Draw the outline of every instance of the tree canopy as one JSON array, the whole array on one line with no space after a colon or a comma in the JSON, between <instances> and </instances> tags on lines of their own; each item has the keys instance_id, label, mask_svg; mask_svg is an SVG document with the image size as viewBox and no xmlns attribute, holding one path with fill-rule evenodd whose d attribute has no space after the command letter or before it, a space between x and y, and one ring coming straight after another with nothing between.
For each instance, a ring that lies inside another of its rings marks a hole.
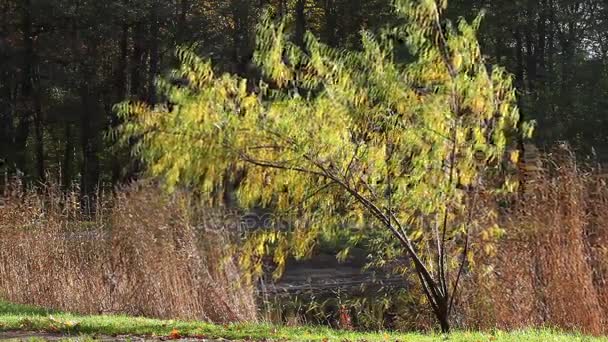
<instances>
[{"instance_id":1,"label":"tree canopy","mask_svg":"<svg viewBox=\"0 0 608 342\"><path fill-rule=\"evenodd\" d=\"M355 49L362 48L358 33L361 28L375 31L389 23L399 22L399 18L390 11L392 0L216 0L212 2L199 0L113 0L101 1L79 0L0 0L0 171L10 177L18 175L30 184L60 175L63 186L78 183L84 196L92 194L98 186L112 186L138 177L142 170L124 149L116 149L114 140L104 138L118 123L113 105L126 99L157 101L154 80L175 67L177 60L172 56L177 45L193 46L198 55L213 60L214 72L235 72L252 79L258 74L250 60L255 46L255 27L265 9L286 20L285 30L301 44L304 32L308 30L328 46ZM498 0L494 1L453 0L445 15L455 21L458 17L474 18L481 9L488 13L479 30L482 52L490 63L502 65L514 75L520 110L527 120L537 120L538 128L534 141L540 147L549 147L557 141L566 140L585 153L594 151L600 162L607 158L605 95L608 86L606 30L608 19L608 8L604 0ZM396 54L402 59L410 58L403 48Z\"/></svg>"}]
</instances>

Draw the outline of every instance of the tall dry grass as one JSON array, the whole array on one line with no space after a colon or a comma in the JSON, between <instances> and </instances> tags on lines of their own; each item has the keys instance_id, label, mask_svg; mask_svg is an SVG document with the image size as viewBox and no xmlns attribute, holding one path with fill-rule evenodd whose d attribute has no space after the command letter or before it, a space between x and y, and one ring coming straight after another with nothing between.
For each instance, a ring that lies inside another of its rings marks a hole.
<instances>
[{"instance_id":1,"label":"tall dry grass","mask_svg":"<svg viewBox=\"0 0 608 342\"><path fill-rule=\"evenodd\" d=\"M18 303L31 304L88 314L101 313L121 313L162 318L200 319L219 323L256 320L256 309L253 289L242 281L241 273L233 258L227 231L229 222L213 219L214 215L205 215L205 210L195 210L190 197L184 193L168 196L151 186L132 186L96 204L97 214L92 218L81 217L81 202L76 194L66 194L53 186L35 191L21 191L22 187L17 185L5 190L0 209L0 298Z\"/></svg>"},{"instance_id":2,"label":"tall dry grass","mask_svg":"<svg viewBox=\"0 0 608 342\"><path fill-rule=\"evenodd\" d=\"M525 184L523 190L513 204L502 215L502 225L507 234L499 242L497 256L483 262L493 268L491 272L478 271L472 274L468 286L465 303L468 319L467 325L477 328L494 328L511 329L546 326L595 334L608 333L606 326L608 315L608 290L605 285L608 274L608 188L592 165L579 166L569 151L562 149L549 154L543 162L543 169Z\"/></svg>"},{"instance_id":3,"label":"tall dry grass","mask_svg":"<svg viewBox=\"0 0 608 342\"><path fill-rule=\"evenodd\" d=\"M184 193L169 197L150 186L134 186L118 193L109 200L94 204L99 213L92 218L82 217L79 198L50 187L37 192L22 192L17 184L5 193L0 210L0 297L12 301L86 313L123 313L165 318L202 319L217 322L254 320L256 316L254 290L241 281L241 274L233 259L232 252L224 247L231 243L225 233L235 224L195 208L190 197ZM579 165L568 151L560 150L547 156L543 162L543 169L524 185L524 190L507 205L502 204L500 220L506 234L497 241L497 253L494 257L476 258L478 264L467 269L459 301L458 326L473 329L513 329L546 326L595 334L608 334L608 184L595 165ZM408 318L416 317L414 322L408 321L402 326L424 328L425 319L408 313ZM424 312L423 306L413 305L404 312Z\"/></svg>"}]
</instances>

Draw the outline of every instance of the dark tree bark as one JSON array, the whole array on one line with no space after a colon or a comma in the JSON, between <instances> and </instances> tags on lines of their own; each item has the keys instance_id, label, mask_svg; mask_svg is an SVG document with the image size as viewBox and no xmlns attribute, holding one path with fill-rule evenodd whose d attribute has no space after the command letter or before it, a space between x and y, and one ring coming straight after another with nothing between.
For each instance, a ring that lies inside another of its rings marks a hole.
<instances>
[{"instance_id":1,"label":"dark tree bark","mask_svg":"<svg viewBox=\"0 0 608 342\"><path fill-rule=\"evenodd\" d=\"M143 74L142 70L145 65L145 56L146 52L145 39L146 38L145 25L141 20L134 24L133 45L133 51L131 61L131 87L130 91L131 95L137 99L142 99L145 89L143 89Z\"/></svg>"},{"instance_id":2,"label":"dark tree bark","mask_svg":"<svg viewBox=\"0 0 608 342\"><path fill-rule=\"evenodd\" d=\"M151 4L150 15L149 45L148 49L150 58L149 57L148 84L148 91L147 100L149 104L157 104L157 92L155 82L159 73L160 57L160 42L159 35L160 33L159 0L156 0Z\"/></svg>"},{"instance_id":3,"label":"dark tree bark","mask_svg":"<svg viewBox=\"0 0 608 342\"><path fill-rule=\"evenodd\" d=\"M536 23L536 11L533 1L528 1L527 12L526 10L527 21L524 32L526 47L526 67L527 89L529 93L528 95L535 99L536 97L536 82L537 72L536 68L537 64L537 58L536 43L534 37L534 32L536 28L535 21Z\"/></svg>"},{"instance_id":4,"label":"dark tree bark","mask_svg":"<svg viewBox=\"0 0 608 342\"><path fill-rule=\"evenodd\" d=\"M81 158L82 162L80 166L80 185L81 207L83 214L91 216L95 214L96 210L95 203L95 197L98 187L100 179L100 165L99 156L101 149L99 141L102 126L99 120L103 120L104 114L100 107L100 89L98 89L97 74L96 64L93 61L82 58L79 67L81 79L78 90L80 99L80 136ZM99 51L98 41L94 40L88 40L86 46L82 51L83 55L89 55L96 56Z\"/></svg>"},{"instance_id":5,"label":"dark tree bark","mask_svg":"<svg viewBox=\"0 0 608 342\"><path fill-rule=\"evenodd\" d=\"M538 69L537 72L538 80L538 84L540 91L544 92L546 83L546 61L547 29L547 24L549 8L548 4L548 0L542 0L540 3L541 8L539 12L539 16L537 26L538 37L537 52Z\"/></svg>"},{"instance_id":6,"label":"dark tree bark","mask_svg":"<svg viewBox=\"0 0 608 342\"><path fill-rule=\"evenodd\" d=\"M20 97L19 118L15 140L15 145L17 156L15 162L17 169L25 174L27 169L26 160L27 147L26 146L29 135L33 109L33 71L35 62L34 45L34 38L32 18L32 7L31 0L24 0L21 5L22 22L21 27L23 38L24 50L21 74L21 86Z\"/></svg>"},{"instance_id":7,"label":"dark tree bark","mask_svg":"<svg viewBox=\"0 0 608 342\"><path fill-rule=\"evenodd\" d=\"M552 81L555 78L554 73L554 65L555 47L556 21L555 11L554 0L548 0L549 31L547 45L547 79Z\"/></svg>"},{"instance_id":8,"label":"dark tree bark","mask_svg":"<svg viewBox=\"0 0 608 342\"><path fill-rule=\"evenodd\" d=\"M330 46L337 46L336 36L337 16L337 12L335 6L335 0L325 0L324 6L325 14L325 21L324 38L326 44Z\"/></svg>"},{"instance_id":9,"label":"dark tree bark","mask_svg":"<svg viewBox=\"0 0 608 342\"><path fill-rule=\"evenodd\" d=\"M87 215L93 215L95 212L94 200L100 174L99 155L98 157L99 150L98 145L95 139L96 132L93 124L98 111L95 104L90 87L88 83L92 81L92 76L89 74L85 76L85 82L80 91L82 111L80 119L81 133L80 131L82 160L81 169L81 178L80 187L83 212Z\"/></svg>"},{"instance_id":10,"label":"dark tree bark","mask_svg":"<svg viewBox=\"0 0 608 342\"><path fill-rule=\"evenodd\" d=\"M64 144L63 161L61 166L62 188L67 191L72 184L72 163L74 151L73 139L72 134L72 125L70 122L66 122L65 125L64 140L65 138Z\"/></svg>"},{"instance_id":11,"label":"dark tree bark","mask_svg":"<svg viewBox=\"0 0 608 342\"><path fill-rule=\"evenodd\" d=\"M526 96L524 55L522 38L521 29L517 28L515 31L515 43L516 65L515 81L516 85L519 90L519 93L517 97L518 106L520 111L520 116L519 121L517 124L518 127L522 127L523 123L527 121L526 114L526 109L523 100L524 96ZM524 139L518 134L517 143L519 150L523 152L524 148Z\"/></svg>"},{"instance_id":12,"label":"dark tree bark","mask_svg":"<svg viewBox=\"0 0 608 342\"><path fill-rule=\"evenodd\" d=\"M44 120L42 110L40 94L40 84L37 76L36 86L33 100L34 102L34 116L35 138L35 149L36 163L37 177L40 182L43 183L46 181L45 158L44 147Z\"/></svg>"},{"instance_id":13,"label":"dark tree bark","mask_svg":"<svg viewBox=\"0 0 608 342\"><path fill-rule=\"evenodd\" d=\"M286 6L286 0L279 0L279 5L278 14L280 18L283 18L285 16L287 4Z\"/></svg>"},{"instance_id":14,"label":"dark tree bark","mask_svg":"<svg viewBox=\"0 0 608 342\"><path fill-rule=\"evenodd\" d=\"M185 42L187 38L186 36L187 24L187 18L190 7L190 0L182 0L179 2L179 6L177 18L178 22L177 23L177 31L176 36L179 43Z\"/></svg>"},{"instance_id":15,"label":"dark tree bark","mask_svg":"<svg viewBox=\"0 0 608 342\"><path fill-rule=\"evenodd\" d=\"M118 57L116 74L115 75L115 82L116 98L118 101L126 99L128 95L128 69L129 47L129 24L125 21L122 25L121 30L121 34L119 44L119 50L120 52Z\"/></svg>"},{"instance_id":16,"label":"dark tree bark","mask_svg":"<svg viewBox=\"0 0 608 342\"><path fill-rule=\"evenodd\" d=\"M304 37L306 30L306 15L305 10L306 0L297 0L295 7L295 30L294 43L301 47L304 47Z\"/></svg>"},{"instance_id":17,"label":"dark tree bark","mask_svg":"<svg viewBox=\"0 0 608 342\"><path fill-rule=\"evenodd\" d=\"M249 33L250 7L249 1L245 0L233 0L232 19L234 23L233 38L233 72L234 72L240 75L246 75L247 71L247 66L250 61L250 50L251 50Z\"/></svg>"},{"instance_id":18,"label":"dark tree bark","mask_svg":"<svg viewBox=\"0 0 608 342\"><path fill-rule=\"evenodd\" d=\"M5 171L9 168L13 161L11 147L14 142L14 117L16 104L15 73L12 69L11 56L13 52L8 40L8 37L11 31L9 24L9 18L13 17L15 14L11 9L6 1L0 10L0 106L0 167Z\"/></svg>"},{"instance_id":19,"label":"dark tree bark","mask_svg":"<svg viewBox=\"0 0 608 342\"><path fill-rule=\"evenodd\" d=\"M570 22L565 25L567 29L559 33L559 40L562 53L561 60L561 68L560 72L562 77L561 82L560 98L562 107L562 113L568 113L569 116L573 104L572 89L573 91L572 84L575 60L575 52L576 46L574 41L575 39L574 23Z\"/></svg>"},{"instance_id":20,"label":"dark tree bark","mask_svg":"<svg viewBox=\"0 0 608 342\"><path fill-rule=\"evenodd\" d=\"M125 21L122 25L120 44L119 48L120 52L118 58L117 68L115 78L115 85L116 93L114 99L115 104L126 100L129 96L128 85L128 76L129 72L128 68L129 48L129 24ZM112 184L116 186L121 180L121 176L123 167L120 153L114 153L112 156L112 163L111 170ZM117 128L120 123L119 119L114 111L110 111L111 115L110 121L111 129Z\"/></svg>"},{"instance_id":21,"label":"dark tree bark","mask_svg":"<svg viewBox=\"0 0 608 342\"><path fill-rule=\"evenodd\" d=\"M515 43L515 57L516 61L515 80L518 88L521 92L525 93L526 89L525 82L525 70L524 51L522 34L520 28L516 28L514 33Z\"/></svg>"}]
</instances>

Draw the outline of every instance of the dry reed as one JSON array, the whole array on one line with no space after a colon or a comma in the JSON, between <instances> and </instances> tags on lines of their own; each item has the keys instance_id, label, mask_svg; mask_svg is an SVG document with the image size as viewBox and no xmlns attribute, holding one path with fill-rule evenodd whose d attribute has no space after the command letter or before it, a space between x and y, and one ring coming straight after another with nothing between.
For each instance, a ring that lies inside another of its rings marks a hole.
<instances>
[{"instance_id":1,"label":"dry reed","mask_svg":"<svg viewBox=\"0 0 608 342\"><path fill-rule=\"evenodd\" d=\"M18 303L30 304L88 314L103 313L121 313L162 318L200 319L219 323L256 320L255 300L252 288L242 281L241 271L235 263L226 230L229 223L210 219L211 215L199 215L200 210L194 210L191 198L184 193L168 196L151 186L135 185L96 204L97 214L94 218L83 218L80 214L81 202L75 194L66 194L52 186L34 191L21 191L22 187L14 186L6 190L0 208L0 298Z\"/></svg>"},{"instance_id":2,"label":"dry reed","mask_svg":"<svg viewBox=\"0 0 608 342\"><path fill-rule=\"evenodd\" d=\"M608 294L605 284L608 268L606 249L608 238L608 188L591 167L582 168L568 150L560 149L547 156L543 163L543 170L526 183L519 197L502 216L506 236L500 240L496 257L484 261L486 265L491 265L493 272L485 273L480 271L472 275L467 287L468 298L465 303L469 327L513 329L542 326L594 334L606 333Z\"/></svg>"},{"instance_id":3,"label":"dry reed","mask_svg":"<svg viewBox=\"0 0 608 342\"><path fill-rule=\"evenodd\" d=\"M230 243L224 231L230 230L229 221L213 219L192 209L191 197L183 193L169 197L150 186L136 186L120 192L109 201L96 204L98 215L88 222L79 216L80 204L75 195L65 194L52 187L36 192L21 192L17 185L4 198L0 211L0 296L11 301L87 313L115 312L166 318L191 318L220 322L254 320L256 316L254 291L244 283L231 251L222 248ZM497 241L498 251L494 257L481 258L466 274L456 318L458 326L475 329L513 329L545 326L594 334L608 333L608 305L608 185L593 166L581 167L569 152L561 150L549 155L543 164L543 170L526 184L521 194L502 210L500 221L507 234Z\"/></svg>"}]
</instances>

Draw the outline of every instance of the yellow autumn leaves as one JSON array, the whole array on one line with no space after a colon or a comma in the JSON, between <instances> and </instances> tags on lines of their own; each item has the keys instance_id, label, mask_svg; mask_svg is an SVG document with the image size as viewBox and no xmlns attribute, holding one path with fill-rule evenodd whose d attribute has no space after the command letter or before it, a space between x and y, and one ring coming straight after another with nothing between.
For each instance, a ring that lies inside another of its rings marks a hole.
<instances>
[{"instance_id":1,"label":"yellow autumn leaves","mask_svg":"<svg viewBox=\"0 0 608 342\"><path fill-rule=\"evenodd\" d=\"M498 67L488 70L481 56L475 34L479 21L450 26L439 36L437 26L438 4L434 1L417 2L404 0L397 2L397 8L407 24L390 30L390 34L377 36L367 33L363 34L361 51L333 51L308 34L304 50L289 43L283 25L266 18L260 26L255 60L265 77L252 93L245 81L234 75L215 75L210 64L189 51L181 50L178 56L183 64L176 73L190 82L186 87L175 87L164 81L161 91L176 105L171 112L156 113L145 105L125 104L119 107L124 124L119 130L125 142L135 141L136 151L155 176L162 177L169 187L188 186L200 192L203 199L220 199L239 180L235 191L242 206L267 206L280 213L291 213L290 230L279 233L271 227L255 232L242 253L250 258L244 264L251 269L260 271L261 254L274 253L275 263L281 267L289 256L305 256L315 244L315 239L325 230L357 224L366 226L370 232L379 226L378 216L389 215L403 224L404 233L416 241L427 241L430 237L433 218L447 211L454 220L464 215L466 208L466 189L474 189L485 184L482 179L493 172L503 159L516 163L517 155L505 155L509 135L517 134L518 114L510 76ZM394 49L397 40L406 41L415 60L407 65L399 62ZM449 227L449 236L463 234L458 223ZM443 0L438 8L446 8Z\"/></svg>"}]
</instances>

